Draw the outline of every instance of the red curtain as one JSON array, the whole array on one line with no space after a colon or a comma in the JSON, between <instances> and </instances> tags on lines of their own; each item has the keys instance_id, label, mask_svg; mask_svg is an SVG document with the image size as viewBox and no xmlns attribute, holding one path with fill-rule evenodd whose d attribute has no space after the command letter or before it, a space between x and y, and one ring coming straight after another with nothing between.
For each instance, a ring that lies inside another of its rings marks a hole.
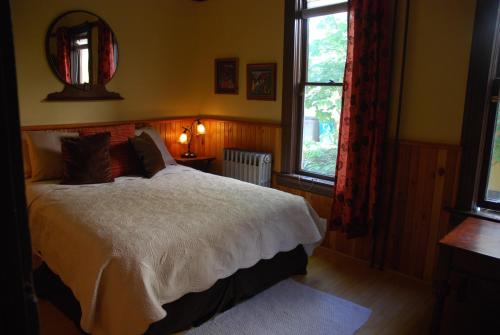
<instances>
[{"instance_id":1,"label":"red curtain","mask_svg":"<svg viewBox=\"0 0 500 335\"><path fill-rule=\"evenodd\" d=\"M336 177L330 223L330 229L339 229L345 232L348 238L352 238L368 234L373 225L378 197L379 184L381 172L381 159L385 135L386 121L389 110L389 92L392 7L390 0L350 0L349 5L348 32L348 45L343 94L343 107L341 116Z\"/></svg>"},{"instance_id":2,"label":"red curtain","mask_svg":"<svg viewBox=\"0 0 500 335\"><path fill-rule=\"evenodd\" d=\"M114 49L113 34L111 30L108 25L101 21L100 20L98 27L98 34L99 38L98 49L99 58L98 71L98 83L102 84L106 84L110 80L113 75L115 71L115 60Z\"/></svg>"},{"instance_id":3,"label":"red curtain","mask_svg":"<svg viewBox=\"0 0 500 335\"><path fill-rule=\"evenodd\" d=\"M70 38L68 32L66 28L59 28L56 33L57 39L57 64L59 73L66 83L71 84L71 64L70 55L71 51Z\"/></svg>"}]
</instances>

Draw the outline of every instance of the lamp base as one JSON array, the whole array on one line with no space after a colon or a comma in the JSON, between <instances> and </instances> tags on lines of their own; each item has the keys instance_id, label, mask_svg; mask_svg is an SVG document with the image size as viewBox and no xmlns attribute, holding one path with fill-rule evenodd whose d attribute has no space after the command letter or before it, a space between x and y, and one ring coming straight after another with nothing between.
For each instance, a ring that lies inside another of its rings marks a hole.
<instances>
[{"instance_id":1,"label":"lamp base","mask_svg":"<svg viewBox=\"0 0 500 335\"><path fill-rule=\"evenodd\" d=\"M180 157L185 158L194 158L198 156L195 153L191 152L186 152L180 155L182 156Z\"/></svg>"}]
</instances>

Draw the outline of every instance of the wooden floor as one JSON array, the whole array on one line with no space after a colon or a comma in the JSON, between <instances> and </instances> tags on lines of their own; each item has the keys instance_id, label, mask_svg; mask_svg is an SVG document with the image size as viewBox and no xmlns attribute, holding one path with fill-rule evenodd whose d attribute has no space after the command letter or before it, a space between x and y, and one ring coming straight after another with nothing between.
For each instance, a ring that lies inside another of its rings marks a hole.
<instances>
[{"instance_id":1,"label":"wooden floor","mask_svg":"<svg viewBox=\"0 0 500 335\"><path fill-rule=\"evenodd\" d=\"M329 251L320 250L310 260L307 276L297 276L296 280L321 290L335 295L371 309L372 315L366 324L359 330L358 335L375 334L396 334L400 335L427 334L433 300L432 299L430 284L389 271L382 271L370 268L367 263L338 254L334 254ZM41 300L39 304L41 329L41 335L81 335L72 322L67 319L54 307L46 301Z\"/></svg>"}]
</instances>

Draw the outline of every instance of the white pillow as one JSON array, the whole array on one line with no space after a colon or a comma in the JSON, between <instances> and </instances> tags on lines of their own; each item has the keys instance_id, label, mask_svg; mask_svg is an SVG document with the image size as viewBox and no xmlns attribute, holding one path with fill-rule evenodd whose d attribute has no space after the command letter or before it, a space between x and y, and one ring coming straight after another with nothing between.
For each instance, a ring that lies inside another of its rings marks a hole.
<instances>
[{"instance_id":1,"label":"white pillow","mask_svg":"<svg viewBox=\"0 0 500 335\"><path fill-rule=\"evenodd\" d=\"M61 137L76 137L80 135L78 133L57 131L26 131L28 145L29 157L31 165L31 177L32 181L37 181L55 179L61 179L63 172L63 163L61 149Z\"/></svg>"},{"instance_id":2,"label":"white pillow","mask_svg":"<svg viewBox=\"0 0 500 335\"><path fill-rule=\"evenodd\" d=\"M146 132L152 139L160 151L163 159L166 166L169 165L175 165L177 164L175 160L169 152L163 140L160 135L155 129L148 127L143 127L145 128L140 128L135 131L136 136L138 136L144 132Z\"/></svg>"}]
</instances>

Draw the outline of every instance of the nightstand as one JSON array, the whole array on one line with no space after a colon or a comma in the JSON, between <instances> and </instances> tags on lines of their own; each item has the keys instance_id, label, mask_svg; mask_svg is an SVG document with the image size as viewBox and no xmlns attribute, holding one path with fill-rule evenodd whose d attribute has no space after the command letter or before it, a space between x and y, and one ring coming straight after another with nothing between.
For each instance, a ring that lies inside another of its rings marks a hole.
<instances>
[{"instance_id":1,"label":"nightstand","mask_svg":"<svg viewBox=\"0 0 500 335\"><path fill-rule=\"evenodd\" d=\"M435 294L436 298L432 323L431 334L490 334L497 333L500 326L500 270L500 223L469 217L445 236L439 243L439 256L437 269L435 277Z\"/></svg>"},{"instance_id":2,"label":"nightstand","mask_svg":"<svg viewBox=\"0 0 500 335\"><path fill-rule=\"evenodd\" d=\"M204 172L208 172L208 170L211 164L211 162L215 160L215 156L201 156L192 158L175 157L176 162L181 165L188 166L193 168Z\"/></svg>"}]
</instances>

